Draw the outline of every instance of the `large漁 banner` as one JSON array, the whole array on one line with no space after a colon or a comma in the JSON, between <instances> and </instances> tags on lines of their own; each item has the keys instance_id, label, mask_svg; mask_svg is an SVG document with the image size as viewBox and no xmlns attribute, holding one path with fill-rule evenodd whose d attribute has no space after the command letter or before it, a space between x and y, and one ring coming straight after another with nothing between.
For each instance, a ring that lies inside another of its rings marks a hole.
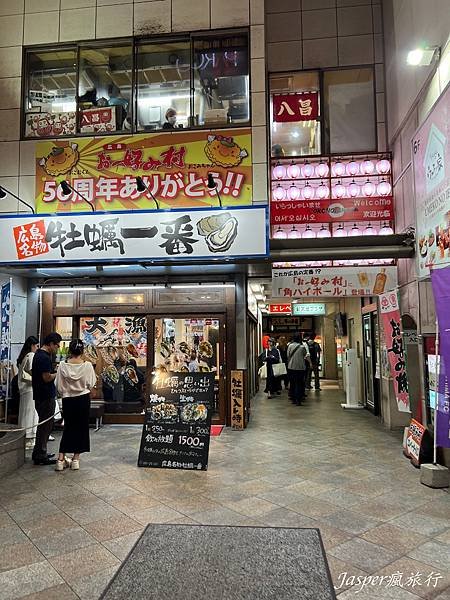
<instances>
[{"instance_id":1,"label":"large\u6f01 banner","mask_svg":"<svg viewBox=\"0 0 450 600\"><path fill-rule=\"evenodd\" d=\"M145 184L163 208L205 207L218 205L217 191L226 207L252 204L252 182L251 129L212 130L190 131L176 130L172 133L151 133L102 137L79 138L72 140L41 141L36 144L36 209L37 213L62 212L83 212L87 207L77 192L64 197L58 182L66 179L74 189L94 204L97 210L117 211L155 208L154 201L148 191L138 192L136 185L136 176L141 176ZM218 186L214 189L207 188L209 172Z\"/></svg>"}]
</instances>

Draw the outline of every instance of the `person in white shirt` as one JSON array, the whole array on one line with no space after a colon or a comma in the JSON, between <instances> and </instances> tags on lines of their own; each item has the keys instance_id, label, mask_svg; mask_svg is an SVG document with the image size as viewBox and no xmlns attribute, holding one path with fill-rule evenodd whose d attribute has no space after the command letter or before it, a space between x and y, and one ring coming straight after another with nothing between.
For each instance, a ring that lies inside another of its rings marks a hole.
<instances>
[{"instance_id":1,"label":"person in white shirt","mask_svg":"<svg viewBox=\"0 0 450 600\"><path fill-rule=\"evenodd\" d=\"M73 470L79 470L79 461L81 453L90 451L89 423L90 403L90 391L96 384L97 379L92 363L83 360L84 345L81 339L73 339L69 345L69 357L66 362L60 363L55 382L57 390L62 398L62 406L64 421L64 429L60 444L58 460L55 467L55 471L61 471L69 465ZM74 453L71 461L66 458L66 453Z\"/></svg>"},{"instance_id":2,"label":"person in white shirt","mask_svg":"<svg viewBox=\"0 0 450 600\"><path fill-rule=\"evenodd\" d=\"M32 378L32 364L35 353L39 346L38 338L31 336L26 339L19 356L17 360L18 372L18 385L20 394L20 398L18 422L19 428L25 428L26 446L27 449L34 448L36 433L36 426L39 420L37 414L33 397Z\"/></svg>"}]
</instances>

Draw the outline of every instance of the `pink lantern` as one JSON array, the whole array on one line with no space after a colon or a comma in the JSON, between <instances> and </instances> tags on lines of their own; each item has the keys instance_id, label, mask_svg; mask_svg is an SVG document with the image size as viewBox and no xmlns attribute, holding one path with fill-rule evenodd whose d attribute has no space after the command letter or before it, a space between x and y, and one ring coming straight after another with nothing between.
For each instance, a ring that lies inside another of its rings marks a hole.
<instances>
[{"instance_id":1,"label":"pink lantern","mask_svg":"<svg viewBox=\"0 0 450 600\"><path fill-rule=\"evenodd\" d=\"M289 178L294 179L298 179L300 175L300 167L296 164L293 162L288 166L287 170L287 174Z\"/></svg>"},{"instance_id":2,"label":"pink lantern","mask_svg":"<svg viewBox=\"0 0 450 600\"><path fill-rule=\"evenodd\" d=\"M369 223L367 227L364 229L363 234L364 236L375 235L376 235L376 231L374 227Z\"/></svg>"},{"instance_id":3,"label":"pink lantern","mask_svg":"<svg viewBox=\"0 0 450 600\"><path fill-rule=\"evenodd\" d=\"M333 234L333 237L347 237L347 232L344 228L342 224L340 224Z\"/></svg>"},{"instance_id":4,"label":"pink lantern","mask_svg":"<svg viewBox=\"0 0 450 600\"><path fill-rule=\"evenodd\" d=\"M372 160L368 159L366 159L362 162L361 167L361 173L365 175L372 175L375 169L375 166Z\"/></svg>"},{"instance_id":5,"label":"pink lantern","mask_svg":"<svg viewBox=\"0 0 450 600\"><path fill-rule=\"evenodd\" d=\"M332 165L332 172L334 176L340 177L344 175L345 175L345 166L342 162L338 161Z\"/></svg>"},{"instance_id":6,"label":"pink lantern","mask_svg":"<svg viewBox=\"0 0 450 600\"><path fill-rule=\"evenodd\" d=\"M363 191L364 195L368 197L374 195L376 191L376 187L375 184L367 179L366 183L363 186Z\"/></svg>"},{"instance_id":7,"label":"pink lantern","mask_svg":"<svg viewBox=\"0 0 450 600\"><path fill-rule=\"evenodd\" d=\"M305 178L309 178L313 177L314 173L314 167L307 161L305 161L305 162L301 168L301 172L303 177Z\"/></svg>"},{"instance_id":8,"label":"pink lantern","mask_svg":"<svg viewBox=\"0 0 450 600\"><path fill-rule=\"evenodd\" d=\"M389 173L391 167L390 166L390 162L386 159L382 159L378 161L376 165L376 169L379 174L385 174Z\"/></svg>"},{"instance_id":9,"label":"pink lantern","mask_svg":"<svg viewBox=\"0 0 450 600\"><path fill-rule=\"evenodd\" d=\"M388 182L384 179L382 179L382 180L377 186L377 191L378 195L383 196L387 196L390 194L392 189L390 183Z\"/></svg>"},{"instance_id":10,"label":"pink lantern","mask_svg":"<svg viewBox=\"0 0 450 600\"><path fill-rule=\"evenodd\" d=\"M315 232L311 229L309 225L307 225L305 230L302 235L302 238L309 239L315 238L316 236Z\"/></svg>"},{"instance_id":11,"label":"pink lantern","mask_svg":"<svg viewBox=\"0 0 450 600\"><path fill-rule=\"evenodd\" d=\"M342 198L345 196L346 190L345 186L339 181L336 185L333 186L333 196L336 198Z\"/></svg>"},{"instance_id":12,"label":"pink lantern","mask_svg":"<svg viewBox=\"0 0 450 600\"><path fill-rule=\"evenodd\" d=\"M274 238L277 239L287 239L287 235L286 231L282 230L280 225L274 235Z\"/></svg>"},{"instance_id":13,"label":"pink lantern","mask_svg":"<svg viewBox=\"0 0 450 600\"><path fill-rule=\"evenodd\" d=\"M279 200L280 201L285 199L286 197L286 190L280 185L278 185L274 190L273 192L273 196L275 200Z\"/></svg>"},{"instance_id":14,"label":"pink lantern","mask_svg":"<svg viewBox=\"0 0 450 600\"><path fill-rule=\"evenodd\" d=\"M329 172L329 168L327 163L323 162L320 162L316 167L315 171L317 177L323 178L327 176Z\"/></svg>"},{"instance_id":15,"label":"pink lantern","mask_svg":"<svg viewBox=\"0 0 450 600\"><path fill-rule=\"evenodd\" d=\"M326 227L323 224L317 235L318 238L329 238L331 237L331 233L328 227Z\"/></svg>"},{"instance_id":16,"label":"pink lantern","mask_svg":"<svg viewBox=\"0 0 450 600\"><path fill-rule=\"evenodd\" d=\"M301 192L302 196L305 200L309 200L313 198L314 198L314 188L308 183L302 188Z\"/></svg>"},{"instance_id":17,"label":"pink lantern","mask_svg":"<svg viewBox=\"0 0 450 600\"><path fill-rule=\"evenodd\" d=\"M349 236L359 236L361 235L361 231L359 227L355 223L351 230L350 229Z\"/></svg>"},{"instance_id":18,"label":"pink lantern","mask_svg":"<svg viewBox=\"0 0 450 600\"><path fill-rule=\"evenodd\" d=\"M381 227L379 231L379 235L390 235L394 234L394 230L390 227L388 223L384 223L382 227Z\"/></svg>"},{"instance_id":19,"label":"pink lantern","mask_svg":"<svg viewBox=\"0 0 450 600\"><path fill-rule=\"evenodd\" d=\"M359 172L359 163L353 160L347 164L346 171L348 175L352 176L356 176Z\"/></svg>"},{"instance_id":20,"label":"pink lantern","mask_svg":"<svg viewBox=\"0 0 450 600\"><path fill-rule=\"evenodd\" d=\"M316 189L315 193L317 198L320 199L324 199L329 197L329 187L322 182L321 183Z\"/></svg>"},{"instance_id":21,"label":"pink lantern","mask_svg":"<svg viewBox=\"0 0 450 600\"><path fill-rule=\"evenodd\" d=\"M297 229L294 224L291 230L288 234L288 238L291 239L299 239L301 236L300 232Z\"/></svg>"},{"instance_id":22,"label":"pink lantern","mask_svg":"<svg viewBox=\"0 0 450 600\"><path fill-rule=\"evenodd\" d=\"M286 169L282 164L278 164L273 170L273 175L276 179L280 180L285 178L286 176Z\"/></svg>"},{"instance_id":23,"label":"pink lantern","mask_svg":"<svg viewBox=\"0 0 450 600\"><path fill-rule=\"evenodd\" d=\"M352 181L347 188L348 194L351 198L359 197L360 193L360 187L353 179Z\"/></svg>"},{"instance_id":24,"label":"pink lantern","mask_svg":"<svg viewBox=\"0 0 450 600\"><path fill-rule=\"evenodd\" d=\"M300 190L297 186L293 185L291 185L288 191L288 195L290 200L297 200L299 199L301 194Z\"/></svg>"}]
</instances>

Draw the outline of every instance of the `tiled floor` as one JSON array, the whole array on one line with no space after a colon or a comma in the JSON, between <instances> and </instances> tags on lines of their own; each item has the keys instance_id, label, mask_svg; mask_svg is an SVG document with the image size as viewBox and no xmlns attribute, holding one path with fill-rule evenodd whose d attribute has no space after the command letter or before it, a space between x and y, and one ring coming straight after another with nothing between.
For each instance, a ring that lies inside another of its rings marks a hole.
<instances>
[{"instance_id":1,"label":"tiled floor","mask_svg":"<svg viewBox=\"0 0 450 600\"><path fill-rule=\"evenodd\" d=\"M221 436L212 439L209 471L200 472L137 469L136 464L141 429L130 427L106 427L91 436L93 451L82 459L80 472L55 473L50 467L35 467L28 463L16 474L0 482L0 600L19 598L50 600L97 599L147 523L189 523L307 527L320 528L340 600L356 599L450 599L450 499L448 491L427 489L419 483L419 474L402 455L400 434L389 433L367 411L345 412L340 408L341 394L331 382L321 393L311 392L306 407L292 407L285 394L269 401L261 394L254 406L251 424L245 432L224 431ZM402 574L403 587L396 585L395 573ZM357 576L368 577L362 592Z\"/></svg>"}]
</instances>

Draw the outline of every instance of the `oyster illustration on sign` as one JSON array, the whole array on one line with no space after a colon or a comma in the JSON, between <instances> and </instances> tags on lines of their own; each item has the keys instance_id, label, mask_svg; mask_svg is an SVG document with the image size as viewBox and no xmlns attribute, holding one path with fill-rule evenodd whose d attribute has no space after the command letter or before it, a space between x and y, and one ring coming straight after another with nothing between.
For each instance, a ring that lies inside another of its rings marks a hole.
<instances>
[{"instance_id":1,"label":"oyster illustration on sign","mask_svg":"<svg viewBox=\"0 0 450 600\"><path fill-rule=\"evenodd\" d=\"M74 143L63 146L55 146L47 157L41 159L39 163L43 168L46 173L52 176L58 176L69 172L77 163L79 159L78 145Z\"/></svg>"},{"instance_id":2,"label":"oyster illustration on sign","mask_svg":"<svg viewBox=\"0 0 450 600\"><path fill-rule=\"evenodd\" d=\"M209 135L204 149L206 156L210 159L213 164L227 168L238 166L244 158L248 156L248 152L240 147L233 139L232 137L226 137L218 135Z\"/></svg>"},{"instance_id":3,"label":"oyster illustration on sign","mask_svg":"<svg viewBox=\"0 0 450 600\"><path fill-rule=\"evenodd\" d=\"M227 212L220 215L207 217L200 220L197 224L197 230L199 234L204 237L208 247L211 252L225 252L231 247L238 233L238 223L237 219Z\"/></svg>"}]
</instances>

